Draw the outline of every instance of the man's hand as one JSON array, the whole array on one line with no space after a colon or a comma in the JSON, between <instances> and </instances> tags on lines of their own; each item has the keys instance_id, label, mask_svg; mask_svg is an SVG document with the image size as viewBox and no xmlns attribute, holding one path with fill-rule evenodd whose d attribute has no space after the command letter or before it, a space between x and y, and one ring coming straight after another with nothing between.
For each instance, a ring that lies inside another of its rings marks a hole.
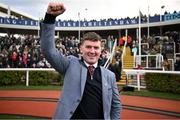
<instances>
[{"instance_id":1,"label":"man's hand","mask_svg":"<svg viewBox=\"0 0 180 120\"><path fill-rule=\"evenodd\" d=\"M52 15L57 16L63 14L65 11L66 10L63 4L63 3L50 2L48 6L47 13Z\"/></svg>"}]
</instances>

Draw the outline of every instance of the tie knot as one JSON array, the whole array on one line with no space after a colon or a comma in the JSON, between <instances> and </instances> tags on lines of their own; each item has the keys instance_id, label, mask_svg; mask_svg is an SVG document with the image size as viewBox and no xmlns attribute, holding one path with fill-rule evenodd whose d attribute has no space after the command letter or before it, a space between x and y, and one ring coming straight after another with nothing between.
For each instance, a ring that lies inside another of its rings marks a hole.
<instances>
[{"instance_id":1,"label":"tie knot","mask_svg":"<svg viewBox=\"0 0 180 120\"><path fill-rule=\"evenodd\" d=\"M91 76L92 74L93 76L94 70L94 66L90 65L89 67L88 65L88 70Z\"/></svg>"}]
</instances>

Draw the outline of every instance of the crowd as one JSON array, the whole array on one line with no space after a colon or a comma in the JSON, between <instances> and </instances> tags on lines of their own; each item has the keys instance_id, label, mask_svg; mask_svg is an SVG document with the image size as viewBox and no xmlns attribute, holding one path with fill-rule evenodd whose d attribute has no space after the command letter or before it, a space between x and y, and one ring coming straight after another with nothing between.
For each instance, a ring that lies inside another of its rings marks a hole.
<instances>
[{"instance_id":1,"label":"crowd","mask_svg":"<svg viewBox=\"0 0 180 120\"><path fill-rule=\"evenodd\" d=\"M40 40L36 36L30 35L22 35L16 36L16 37L13 35L9 36L0 36L0 68L50 68L51 66L44 57L44 56L41 52L40 44ZM166 61L168 59L173 59L174 42L175 44L175 51L176 53L180 53L180 40L179 33L175 31L171 32L167 31L163 36L157 36L153 35L148 38L145 36L142 37L142 43L141 54L144 55L151 55L162 54L164 58L164 62L162 65L167 69L165 70L170 70L170 62ZM66 37L57 38L55 42L56 42L56 48L60 51L66 56L71 55L73 55L79 58L80 58L81 54L79 50L79 46L80 42L75 36L64 36ZM109 55L109 51L112 50L113 44L115 40L114 36L108 34L107 38L103 39L103 48L101 57L104 64L106 60ZM132 55L138 54L138 40L132 40L126 45L130 47L132 51ZM179 64L179 58L178 55L174 61L174 70L180 71ZM118 39L120 40L118 44L118 45L123 46L122 43L122 39ZM116 57L116 61L120 61ZM156 64L154 63L152 59L152 64ZM114 65L113 65L109 67L116 66Z\"/></svg>"},{"instance_id":2,"label":"crowd","mask_svg":"<svg viewBox=\"0 0 180 120\"><path fill-rule=\"evenodd\" d=\"M50 68L51 66L44 57L44 56L41 51L40 44L40 40L36 36L30 35L23 35L25 36L19 35L21 36L16 37L13 35L9 36L0 36L0 68ZM70 36L68 37L64 37L56 39L56 48L60 51L66 56L71 55L73 55L77 57L80 57L81 53L80 55L79 47L80 41L76 38L74 36ZM104 61L107 59L108 51L109 50L105 49L106 45L104 45L102 53L102 60Z\"/></svg>"},{"instance_id":3,"label":"crowd","mask_svg":"<svg viewBox=\"0 0 180 120\"><path fill-rule=\"evenodd\" d=\"M180 68L178 67L180 63L178 61L180 56L176 56L176 53L180 53L180 34L176 31L167 31L161 36L159 36L153 35L148 38L144 35L142 38L141 45L142 43L141 50L141 55L162 55L164 60L162 64L162 65L165 69L166 70L173 70L172 68L173 68L172 66L174 66L174 69L175 70L180 71ZM139 45L138 41L134 41L131 43L127 45L130 46L130 47L132 51L132 56L134 53L134 55L139 53L138 50ZM153 58L150 62L150 66L156 66L156 62ZM144 58L143 56L142 61L145 61L145 57ZM169 61L169 59L172 60L174 61Z\"/></svg>"},{"instance_id":4,"label":"crowd","mask_svg":"<svg viewBox=\"0 0 180 120\"><path fill-rule=\"evenodd\" d=\"M49 66L48 64L41 53L39 45L39 39L38 39L31 35L24 36L20 36L16 38L15 36L11 35L12 36L7 37L9 36L0 37L0 67L3 68L13 68L30 67L28 68L37 67L42 67Z\"/></svg>"}]
</instances>

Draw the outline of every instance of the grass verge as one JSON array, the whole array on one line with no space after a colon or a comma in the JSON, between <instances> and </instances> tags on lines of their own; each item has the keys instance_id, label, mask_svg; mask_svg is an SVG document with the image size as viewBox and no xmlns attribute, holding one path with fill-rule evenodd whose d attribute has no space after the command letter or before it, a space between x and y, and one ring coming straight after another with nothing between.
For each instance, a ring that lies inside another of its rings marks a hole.
<instances>
[{"instance_id":1,"label":"grass verge","mask_svg":"<svg viewBox=\"0 0 180 120\"><path fill-rule=\"evenodd\" d=\"M0 86L0 90L61 90L62 88L62 86L55 86L49 85L51 86Z\"/></svg>"},{"instance_id":2,"label":"grass verge","mask_svg":"<svg viewBox=\"0 0 180 120\"><path fill-rule=\"evenodd\" d=\"M135 88L135 91L122 91L121 94L124 95L139 96L148 97L159 98L163 99L176 100L180 100L180 94L169 93L161 92L155 92L141 89L143 90L139 91L138 92Z\"/></svg>"}]
</instances>

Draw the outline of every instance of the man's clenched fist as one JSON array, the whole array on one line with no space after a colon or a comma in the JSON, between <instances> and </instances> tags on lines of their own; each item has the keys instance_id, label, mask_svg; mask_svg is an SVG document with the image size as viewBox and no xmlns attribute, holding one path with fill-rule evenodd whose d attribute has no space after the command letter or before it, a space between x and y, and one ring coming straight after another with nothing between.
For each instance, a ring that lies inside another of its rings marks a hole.
<instances>
[{"instance_id":1,"label":"man's clenched fist","mask_svg":"<svg viewBox=\"0 0 180 120\"><path fill-rule=\"evenodd\" d=\"M50 2L48 6L47 13L49 14L53 14L51 15L57 16L64 13L65 9L66 10L63 4L63 3L54 2Z\"/></svg>"}]
</instances>

